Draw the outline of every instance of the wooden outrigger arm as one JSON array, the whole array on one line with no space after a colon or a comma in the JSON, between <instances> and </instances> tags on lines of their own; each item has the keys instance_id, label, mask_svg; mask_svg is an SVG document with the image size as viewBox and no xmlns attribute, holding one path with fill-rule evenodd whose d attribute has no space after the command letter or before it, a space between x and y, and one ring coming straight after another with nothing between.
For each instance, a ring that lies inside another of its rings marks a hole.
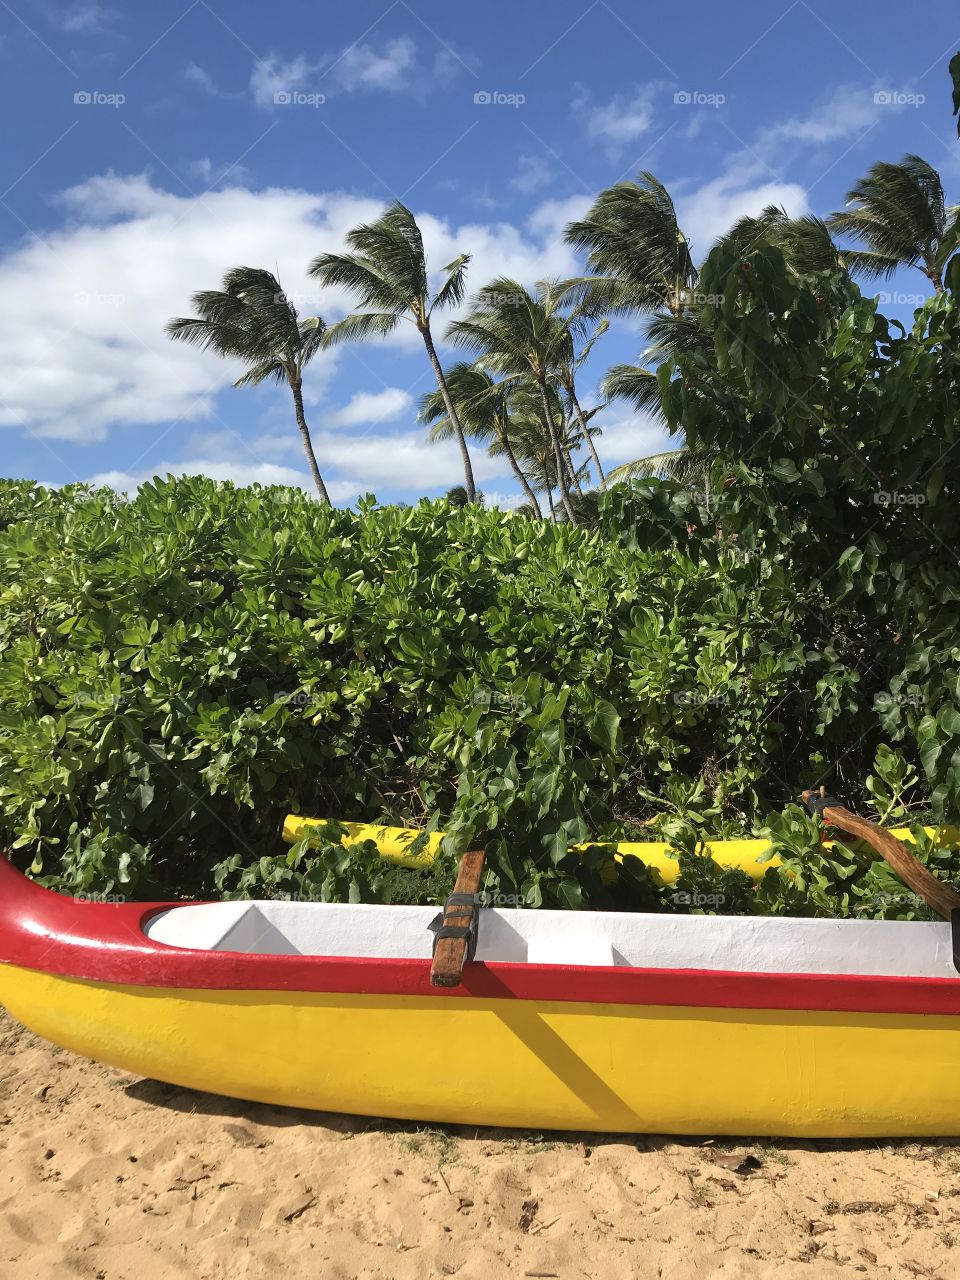
<instances>
[{"instance_id":1,"label":"wooden outrigger arm","mask_svg":"<svg viewBox=\"0 0 960 1280\"><path fill-rule=\"evenodd\" d=\"M946 920L953 923L956 931L958 919L954 914L960 910L960 893L950 885L936 878L902 842L878 825L853 813L821 789L802 792L803 802L809 813L819 816L826 823L864 840L885 860L899 878L929 906Z\"/></svg>"},{"instance_id":2,"label":"wooden outrigger arm","mask_svg":"<svg viewBox=\"0 0 960 1280\"><path fill-rule=\"evenodd\" d=\"M472 851L463 855L453 892L446 901L442 914L431 926L435 933L433 959L431 969L431 986L452 988L461 985L464 963L473 958L476 949L479 906L479 890L484 868L484 852Z\"/></svg>"}]
</instances>

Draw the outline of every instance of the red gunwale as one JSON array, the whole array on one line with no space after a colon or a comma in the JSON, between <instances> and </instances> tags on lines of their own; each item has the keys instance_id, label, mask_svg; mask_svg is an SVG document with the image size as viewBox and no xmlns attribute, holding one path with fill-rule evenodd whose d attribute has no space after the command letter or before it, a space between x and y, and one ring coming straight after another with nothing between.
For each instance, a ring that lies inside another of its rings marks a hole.
<instances>
[{"instance_id":1,"label":"red gunwale","mask_svg":"<svg viewBox=\"0 0 960 1280\"><path fill-rule=\"evenodd\" d=\"M151 915L189 903L98 903L71 899L36 886L0 856L0 962L66 978L157 989L315 992L387 997L426 996L438 999L508 999L609 1004L901 1014L960 1015L960 978L935 978L753 973L727 971L476 962L466 965L461 988L441 989L430 987L430 960L305 956L279 956L191 950L151 941L142 930Z\"/></svg>"}]
</instances>

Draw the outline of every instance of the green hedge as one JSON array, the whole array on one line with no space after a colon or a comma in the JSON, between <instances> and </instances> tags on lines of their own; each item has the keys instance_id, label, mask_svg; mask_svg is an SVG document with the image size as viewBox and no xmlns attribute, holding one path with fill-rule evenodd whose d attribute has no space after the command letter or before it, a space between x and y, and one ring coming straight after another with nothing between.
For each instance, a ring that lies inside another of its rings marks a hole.
<instances>
[{"instance_id":1,"label":"green hedge","mask_svg":"<svg viewBox=\"0 0 960 1280\"><path fill-rule=\"evenodd\" d=\"M840 756L862 803L864 779L891 813L911 781L911 758L892 751L877 694L889 689L893 670L858 671L844 656L842 619L830 645L784 565L710 537L690 546L691 496L656 482L604 497L593 529L535 522L520 514L425 501L412 508L380 507L368 499L356 512L324 509L296 490L243 489L195 478L146 484L131 501L76 486L54 491L0 481L0 804L3 839L34 873L65 889L125 893L297 892L313 896L415 900L442 897L453 858L477 844L489 851L490 888L533 904L686 908L636 866L609 885L604 854L568 857L568 844L664 830L684 849L684 885L717 896L717 870L696 855L690 832L716 836L756 829ZM407 823L447 830L446 859L434 873L397 872L360 850L348 856L331 844L286 855L278 831L286 811ZM728 875L722 896L729 909L826 910L778 878L756 900ZM790 810L784 852L816 849L815 827ZM858 908L889 915L864 864L856 869ZM841 870L819 869L823 883L844 875Z\"/></svg>"}]
</instances>

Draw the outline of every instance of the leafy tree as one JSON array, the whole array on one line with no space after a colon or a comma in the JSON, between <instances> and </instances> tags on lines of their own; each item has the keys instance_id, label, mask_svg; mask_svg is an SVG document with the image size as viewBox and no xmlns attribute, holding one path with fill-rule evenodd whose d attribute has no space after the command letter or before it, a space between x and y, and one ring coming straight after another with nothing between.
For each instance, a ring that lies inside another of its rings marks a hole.
<instances>
[{"instance_id":1,"label":"leafy tree","mask_svg":"<svg viewBox=\"0 0 960 1280\"><path fill-rule=\"evenodd\" d=\"M191 300L197 316L172 319L165 328L170 337L249 365L234 386L255 386L268 379L289 385L293 398L296 420L310 471L321 500L329 505L329 497L319 469L304 411L302 383L304 369L323 344L325 325L318 316L301 320L294 305L285 295L277 278L264 268L236 267L225 274L221 290L197 292Z\"/></svg>"},{"instance_id":2,"label":"leafy tree","mask_svg":"<svg viewBox=\"0 0 960 1280\"><path fill-rule=\"evenodd\" d=\"M847 208L831 215L826 224L828 228L862 242L868 248L847 250L844 255L851 272L866 279L887 278L904 266L917 267L939 293L943 288L943 270L946 259L957 246L957 207L946 207L940 174L918 155L907 154L899 164L883 162L875 164L847 194Z\"/></svg>"},{"instance_id":3,"label":"leafy tree","mask_svg":"<svg viewBox=\"0 0 960 1280\"><path fill-rule=\"evenodd\" d=\"M730 463L731 483L717 496L710 515L746 556L780 567L796 585L799 600L823 621L816 649L834 664L833 675L817 684L821 715L838 722L862 681L871 685L882 671L874 742L880 730L921 769L935 811L952 815L960 811L960 698L955 671L960 573L954 549L960 540L960 516L950 472L950 453L960 439L960 381L955 354L960 344L960 310L951 292L938 292L919 310L911 333L887 318L842 273L805 279L790 272L778 247L761 243L745 262L732 244L718 246L702 269L703 288L721 300L700 315L707 343L691 354L678 356L661 371L667 421L683 426L691 446L717 449Z\"/></svg>"},{"instance_id":4,"label":"leafy tree","mask_svg":"<svg viewBox=\"0 0 960 1280\"><path fill-rule=\"evenodd\" d=\"M421 336L461 455L468 501L475 500L476 490L471 461L463 428L434 344L431 323L434 312L448 306L459 304L463 297L465 273L470 256L464 253L443 268L444 279L437 291L431 291L428 270L421 232L409 208L397 201L375 223L357 226L346 235L351 254L321 254L310 264L310 274L325 285L344 288L355 296L363 310L349 315L326 330L325 345L391 333L404 318L414 324Z\"/></svg>"}]
</instances>

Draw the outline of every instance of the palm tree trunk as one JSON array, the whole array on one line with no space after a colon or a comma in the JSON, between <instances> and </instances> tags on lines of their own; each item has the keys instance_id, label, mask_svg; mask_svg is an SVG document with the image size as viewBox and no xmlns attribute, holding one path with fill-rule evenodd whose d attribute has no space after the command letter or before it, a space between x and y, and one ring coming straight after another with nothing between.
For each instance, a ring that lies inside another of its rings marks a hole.
<instances>
[{"instance_id":1,"label":"palm tree trunk","mask_svg":"<svg viewBox=\"0 0 960 1280\"><path fill-rule=\"evenodd\" d=\"M586 420L579 402L573 385L571 384L569 392L575 415L598 473L600 486L603 491L606 487L605 476L599 457L591 436L588 430Z\"/></svg>"},{"instance_id":2,"label":"palm tree trunk","mask_svg":"<svg viewBox=\"0 0 960 1280\"><path fill-rule=\"evenodd\" d=\"M515 477L520 484L527 498L533 507L537 520L542 520L543 516L537 498L515 456L509 439L506 421L503 421L500 428L500 437L503 448Z\"/></svg>"},{"instance_id":3,"label":"palm tree trunk","mask_svg":"<svg viewBox=\"0 0 960 1280\"><path fill-rule=\"evenodd\" d=\"M571 450L568 448L564 448L564 456L567 466L567 473L569 480L579 496L583 497L583 490L578 477L576 473L576 469L573 462Z\"/></svg>"},{"instance_id":4,"label":"palm tree trunk","mask_svg":"<svg viewBox=\"0 0 960 1280\"><path fill-rule=\"evenodd\" d=\"M309 467L321 500L327 506L332 505L318 466L309 429L305 417L302 395L302 388L299 379L290 383L294 401L296 419Z\"/></svg>"},{"instance_id":5,"label":"palm tree trunk","mask_svg":"<svg viewBox=\"0 0 960 1280\"><path fill-rule=\"evenodd\" d=\"M577 520L571 503L562 450L550 409L545 378L538 378L545 421L551 441L552 449L556 465L557 478L562 504L570 524L577 525Z\"/></svg>"},{"instance_id":6,"label":"palm tree trunk","mask_svg":"<svg viewBox=\"0 0 960 1280\"><path fill-rule=\"evenodd\" d=\"M925 257L925 264L922 269L932 284L936 294L940 294L944 292L944 285L942 275L932 254Z\"/></svg>"},{"instance_id":7,"label":"palm tree trunk","mask_svg":"<svg viewBox=\"0 0 960 1280\"><path fill-rule=\"evenodd\" d=\"M447 414L460 450L464 472L467 501L471 503L476 502L476 489L472 465L462 425L448 388L446 380L433 343L428 321L420 330L430 360L433 367L438 388L441 393Z\"/></svg>"},{"instance_id":8,"label":"palm tree trunk","mask_svg":"<svg viewBox=\"0 0 960 1280\"><path fill-rule=\"evenodd\" d=\"M547 493L551 520L556 523L557 519L555 506L553 498L553 491L552 486L547 486Z\"/></svg>"}]
</instances>

